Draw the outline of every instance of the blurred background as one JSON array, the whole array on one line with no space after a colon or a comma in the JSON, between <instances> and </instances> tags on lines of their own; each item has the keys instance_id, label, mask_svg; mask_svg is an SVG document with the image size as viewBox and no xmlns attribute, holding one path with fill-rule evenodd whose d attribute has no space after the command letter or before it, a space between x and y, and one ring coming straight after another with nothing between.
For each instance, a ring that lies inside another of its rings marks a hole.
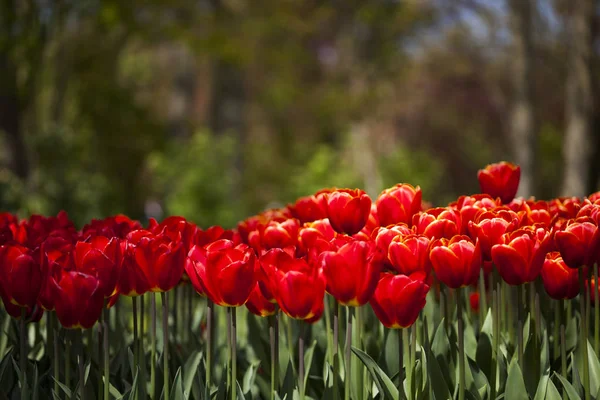
<instances>
[{"instance_id":1,"label":"blurred background","mask_svg":"<svg viewBox=\"0 0 600 400\"><path fill-rule=\"evenodd\" d=\"M90 219L121 213L140 219L180 214L205 227L216 223L227 227L268 207L283 205L325 187L361 187L373 196L398 181L422 186L423 197L437 206L478 190L476 171L492 161L509 160L522 165L521 195L547 198L563 195L583 196L597 189L600 165L597 161L600 111L594 106L599 68L594 68L600 54L598 0L172 0L0 0L0 208L26 216L31 213L54 214L64 208L79 227Z\"/></svg>"}]
</instances>

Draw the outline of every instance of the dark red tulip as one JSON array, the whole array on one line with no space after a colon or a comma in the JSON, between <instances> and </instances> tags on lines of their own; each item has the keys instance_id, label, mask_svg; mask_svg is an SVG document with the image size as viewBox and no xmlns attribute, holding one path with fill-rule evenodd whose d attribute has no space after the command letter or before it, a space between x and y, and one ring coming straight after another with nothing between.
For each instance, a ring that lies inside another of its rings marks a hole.
<instances>
[{"instance_id":1,"label":"dark red tulip","mask_svg":"<svg viewBox=\"0 0 600 400\"><path fill-rule=\"evenodd\" d=\"M100 220L92 219L91 222L83 227L81 235L82 240L85 240L90 237L99 236L104 236L110 239L114 237L121 239L125 239L128 234L132 231L142 229L142 225L137 221L132 220L126 216L120 214Z\"/></svg>"},{"instance_id":2,"label":"dark red tulip","mask_svg":"<svg viewBox=\"0 0 600 400\"><path fill-rule=\"evenodd\" d=\"M163 220L160 224L154 219L151 217L148 229L151 232L156 235L165 235L173 242L183 243L184 251L187 252L191 248L197 229L196 225L189 222L184 218L180 216L171 216Z\"/></svg>"},{"instance_id":3,"label":"dark red tulip","mask_svg":"<svg viewBox=\"0 0 600 400\"><path fill-rule=\"evenodd\" d=\"M480 246L478 240L474 243L466 236L455 236L450 240L443 238L432 243L432 247L430 251L430 259L436 274L437 279L451 288L455 289L461 287L473 285L477 282L482 264Z\"/></svg>"},{"instance_id":4,"label":"dark red tulip","mask_svg":"<svg viewBox=\"0 0 600 400\"><path fill-rule=\"evenodd\" d=\"M39 259L39 255L25 247L17 244L0 246L0 284L7 301L17 306L33 308L36 305L42 284L42 274Z\"/></svg>"},{"instance_id":5,"label":"dark red tulip","mask_svg":"<svg viewBox=\"0 0 600 400\"><path fill-rule=\"evenodd\" d=\"M579 219L570 221L564 229L559 231L555 232L554 238L556 246L566 264L571 268L578 268L582 266L591 266L596 262L598 262L600 249L600 231L595 223L589 218L584 217Z\"/></svg>"},{"instance_id":6,"label":"dark red tulip","mask_svg":"<svg viewBox=\"0 0 600 400\"><path fill-rule=\"evenodd\" d=\"M63 271L75 270L73 258L74 245L70 242L60 237L50 237L42 243L40 250L40 265L42 276L42 284L38 300L40 304L44 309L49 311L54 310L55 291L57 283L60 279Z\"/></svg>"},{"instance_id":7,"label":"dark red tulip","mask_svg":"<svg viewBox=\"0 0 600 400\"><path fill-rule=\"evenodd\" d=\"M406 235L404 236L398 236L389 244L388 257L395 270L400 274L409 275L415 272L421 271L428 275L431 269L431 265L429 257L430 241L425 235Z\"/></svg>"},{"instance_id":8,"label":"dark red tulip","mask_svg":"<svg viewBox=\"0 0 600 400\"><path fill-rule=\"evenodd\" d=\"M381 263L375 256L375 243L355 240L344 245L336 251L325 251L320 256L320 261L326 281L326 289L340 304L357 307L366 304L370 299L376 287L382 267Z\"/></svg>"},{"instance_id":9,"label":"dark red tulip","mask_svg":"<svg viewBox=\"0 0 600 400\"><path fill-rule=\"evenodd\" d=\"M198 228L197 229L193 240L193 244L200 247L203 247L211 243L221 239L226 239L234 241L235 244L239 243L239 237L236 237L236 233L234 231L225 229L220 226L212 226L205 230Z\"/></svg>"},{"instance_id":10,"label":"dark red tulip","mask_svg":"<svg viewBox=\"0 0 600 400\"><path fill-rule=\"evenodd\" d=\"M541 227L528 227L504 234L502 238L502 244L497 244L492 247L492 260L502 278L510 285L520 285L535 280L539 275L543 266L544 260L552 245L552 239L550 233Z\"/></svg>"},{"instance_id":11,"label":"dark red tulip","mask_svg":"<svg viewBox=\"0 0 600 400\"><path fill-rule=\"evenodd\" d=\"M568 267L564 262L559 252L551 252L546 255L541 274L544 287L549 296L554 299L571 299L577 296L580 292L579 277L579 270Z\"/></svg>"},{"instance_id":12,"label":"dark red tulip","mask_svg":"<svg viewBox=\"0 0 600 400\"><path fill-rule=\"evenodd\" d=\"M438 239L443 238L450 239L462 232L460 213L454 209L450 208L433 208L415 215L413 219L413 225L416 233L425 235L431 239Z\"/></svg>"},{"instance_id":13,"label":"dark red tulip","mask_svg":"<svg viewBox=\"0 0 600 400\"><path fill-rule=\"evenodd\" d=\"M264 225L270 221L284 221L292 217L288 208L282 208L280 209L275 209L267 210L259 214L246 219L238 224L237 228L241 242L248 244L248 238L250 233L258 228L260 225Z\"/></svg>"},{"instance_id":14,"label":"dark red tulip","mask_svg":"<svg viewBox=\"0 0 600 400\"><path fill-rule=\"evenodd\" d=\"M495 198L500 198L503 204L509 204L514 198L518 189L520 178L520 167L516 165L506 162L501 162L489 165L484 169L478 171L478 176L481 192L489 195Z\"/></svg>"},{"instance_id":15,"label":"dark red tulip","mask_svg":"<svg viewBox=\"0 0 600 400\"><path fill-rule=\"evenodd\" d=\"M143 272L149 285L149 290L153 292L165 292L170 290L176 286L181 280L184 272L186 255L184 244L180 242L173 242L165 235L159 235L155 236L148 236L142 237L135 247L135 261L138 266Z\"/></svg>"},{"instance_id":16,"label":"dark red tulip","mask_svg":"<svg viewBox=\"0 0 600 400\"><path fill-rule=\"evenodd\" d=\"M121 241L121 249L122 261L117 283L117 291L122 295L130 297L137 296L145 293L150 290L150 283L145 273L136 262L136 248L143 238L148 237L152 238L153 236L151 232L144 230L135 230L128 234L126 240Z\"/></svg>"},{"instance_id":17,"label":"dark red tulip","mask_svg":"<svg viewBox=\"0 0 600 400\"><path fill-rule=\"evenodd\" d=\"M377 317L385 327L393 329L405 328L411 326L416 320L420 312L424 307L426 303L426 296L429 290L429 286L425 282L425 275L421 273L417 273L410 276L402 275L394 275L390 273L382 273L376 290L370 302L371 306Z\"/></svg>"},{"instance_id":18,"label":"dark red tulip","mask_svg":"<svg viewBox=\"0 0 600 400\"><path fill-rule=\"evenodd\" d=\"M469 303L472 311L476 313L480 312L479 311L480 305L480 296L479 292L471 292L469 296Z\"/></svg>"},{"instance_id":19,"label":"dark red tulip","mask_svg":"<svg viewBox=\"0 0 600 400\"><path fill-rule=\"evenodd\" d=\"M276 310L276 305L266 299L263 295L257 283L251 293L246 304L245 304L249 311L258 316L265 317L275 314Z\"/></svg>"},{"instance_id":20,"label":"dark red tulip","mask_svg":"<svg viewBox=\"0 0 600 400\"><path fill-rule=\"evenodd\" d=\"M59 236L69 240L73 240L77 233L73 224L69 219L68 214L64 211L60 211L56 217L46 217L39 215L33 215L27 220L21 221L15 239L21 244L33 249L41 245L44 240L50 236Z\"/></svg>"},{"instance_id":21,"label":"dark red tulip","mask_svg":"<svg viewBox=\"0 0 600 400\"><path fill-rule=\"evenodd\" d=\"M244 305L247 301L257 282L258 266L258 261L252 248L244 244L235 245L231 240L221 239L203 248L192 249L189 255L192 262L187 264L187 272L193 285L199 293L203 293L217 305L233 307Z\"/></svg>"},{"instance_id":22,"label":"dark red tulip","mask_svg":"<svg viewBox=\"0 0 600 400\"><path fill-rule=\"evenodd\" d=\"M104 296L100 288L100 282L96 277L76 271L64 271L60 279L57 283L57 289L55 292L55 310L59 321L64 328L73 329L78 328L89 329L97 322L101 314L104 303Z\"/></svg>"},{"instance_id":23,"label":"dark red tulip","mask_svg":"<svg viewBox=\"0 0 600 400\"><path fill-rule=\"evenodd\" d=\"M365 226L370 214L371 208L371 200L365 192L359 189L338 189L327 195L327 212L331 225L336 232L351 235L357 233Z\"/></svg>"},{"instance_id":24,"label":"dark red tulip","mask_svg":"<svg viewBox=\"0 0 600 400\"><path fill-rule=\"evenodd\" d=\"M105 298L109 298L115 293L117 280L121 261L121 248L118 238L109 239L103 236L96 236L85 242L78 241L74 247L74 261L76 270L96 277L99 281L100 285L100 289Z\"/></svg>"},{"instance_id":25,"label":"dark red tulip","mask_svg":"<svg viewBox=\"0 0 600 400\"><path fill-rule=\"evenodd\" d=\"M284 266L276 271L274 278L275 279L275 297L282 311L291 318L303 320L310 323L316 322L321 316L324 310L325 279L321 268L309 266L304 259L294 259L290 265Z\"/></svg>"},{"instance_id":26,"label":"dark red tulip","mask_svg":"<svg viewBox=\"0 0 600 400\"><path fill-rule=\"evenodd\" d=\"M398 184L393 187L386 189L381 193L376 201L377 213L381 226L385 226L400 223L410 224L413 216L421 210L422 194L419 186L415 187L409 184Z\"/></svg>"}]
</instances>

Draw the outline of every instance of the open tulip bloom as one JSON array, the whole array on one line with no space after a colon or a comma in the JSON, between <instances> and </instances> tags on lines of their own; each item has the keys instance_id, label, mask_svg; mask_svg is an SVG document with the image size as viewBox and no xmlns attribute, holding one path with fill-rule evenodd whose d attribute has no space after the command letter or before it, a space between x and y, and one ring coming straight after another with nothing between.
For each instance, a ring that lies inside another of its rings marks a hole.
<instances>
[{"instance_id":1,"label":"open tulip bloom","mask_svg":"<svg viewBox=\"0 0 600 400\"><path fill-rule=\"evenodd\" d=\"M332 188L308 194L283 208L268 210L239 222L234 230L216 226L202 228L178 215L144 225L123 215L92 220L78 231L65 212L47 217L35 214L24 220L8 212L0 213L0 291L5 317L0 319L0 398L34 398L43 392L54 398L104 399L117 398L218 398L379 399L456 399L596 398L600 380L600 296L598 266L600 259L600 191L585 198L568 197L546 200L516 198L520 167L503 162L487 166L477 174L482 194L465 194L447 205L429 206L420 187L403 182L383 191L373 201L362 189Z\"/></svg>"}]
</instances>

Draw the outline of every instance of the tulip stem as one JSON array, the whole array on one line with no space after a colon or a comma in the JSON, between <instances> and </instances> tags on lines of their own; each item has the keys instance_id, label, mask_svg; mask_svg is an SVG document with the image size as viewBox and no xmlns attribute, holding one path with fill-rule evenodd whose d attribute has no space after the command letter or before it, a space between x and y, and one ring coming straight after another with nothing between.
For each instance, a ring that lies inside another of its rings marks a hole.
<instances>
[{"instance_id":1,"label":"tulip stem","mask_svg":"<svg viewBox=\"0 0 600 400\"><path fill-rule=\"evenodd\" d=\"M146 392L147 388L146 383L147 378L146 373L146 361L144 344L145 322L145 296L141 294L140 299L139 328L138 349L138 359L140 371L141 395L140 397L144 398L148 397Z\"/></svg>"},{"instance_id":2,"label":"tulip stem","mask_svg":"<svg viewBox=\"0 0 600 400\"><path fill-rule=\"evenodd\" d=\"M347 313L346 340L345 345L345 379L344 383L345 391L345 400L350 400L350 388L351 366L351 355L352 333L352 320L354 312L353 313L354 308L349 306L346 307Z\"/></svg>"},{"instance_id":3,"label":"tulip stem","mask_svg":"<svg viewBox=\"0 0 600 400\"><path fill-rule=\"evenodd\" d=\"M397 330L398 336L398 362L399 366L398 379L398 389L401 399L403 400L406 398L404 390L404 341L403 339L405 335L405 328L401 328Z\"/></svg>"},{"instance_id":4,"label":"tulip stem","mask_svg":"<svg viewBox=\"0 0 600 400\"><path fill-rule=\"evenodd\" d=\"M54 320L51 312L46 312L46 340L47 348L49 352L49 356L52 361L55 357L54 346L53 348L54 340Z\"/></svg>"},{"instance_id":5,"label":"tulip stem","mask_svg":"<svg viewBox=\"0 0 600 400\"><path fill-rule=\"evenodd\" d=\"M302 320L300 323L299 335L298 348L298 359L299 357L298 366L298 383L300 395L300 400L305 400L304 374L305 375L304 367L305 369L304 362L304 324L305 324Z\"/></svg>"},{"instance_id":6,"label":"tulip stem","mask_svg":"<svg viewBox=\"0 0 600 400\"><path fill-rule=\"evenodd\" d=\"M560 343L559 339L560 333L560 328L562 316L562 312L561 308L563 304L562 300L553 302L554 312L553 338L553 355L554 359L560 358Z\"/></svg>"},{"instance_id":7,"label":"tulip stem","mask_svg":"<svg viewBox=\"0 0 600 400\"><path fill-rule=\"evenodd\" d=\"M579 268L580 297L579 295L580 311L581 336L580 344L582 347L583 373L583 387L585 396L585 400L590 400L589 364L588 357L588 348L587 344L588 338L588 330L586 314L586 289L585 285L584 268Z\"/></svg>"},{"instance_id":8,"label":"tulip stem","mask_svg":"<svg viewBox=\"0 0 600 400\"><path fill-rule=\"evenodd\" d=\"M21 374L20 378L21 382L21 398L24 399L28 398L27 371L27 348L26 343L27 339L26 324L27 311L26 307L21 307L20 330L20 370Z\"/></svg>"},{"instance_id":9,"label":"tulip stem","mask_svg":"<svg viewBox=\"0 0 600 400\"><path fill-rule=\"evenodd\" d=\"M214 315L214 304L211 300L207 298L207 316L206 329L207 335L206 350L207 354L206 359L206 387L210 393L211 382L212 364L212 352L213 348L212 343L212 330Z\"/></svg>"},{"instance_id":10,"label":"tulip stem","mask_svg":"<svg viewBox=\"0 0 600 400\"><path fill-rule=\"evenodd\" d=\"M491 376L492 381L491 384L491 394L490 398L495 400L496 396L496 387L498 383L499 359L500 359L499 350L499 317L497 292L499 285L496 287L492 286L492 308L493 330L492 340L493 352L493 357L495 361L492 366L493 368Z\"/></svg>"},{"instance_id":11,"label":"tulip stem","mask_svg":"<svg viewBox=\"0 0 600 400\"><path fill-rule=\"evenodd\" d=\"M327 349L326 353L329 364L332 365L333 363L333 339L331 329L332 328L331 323L331 318L329 304L329 297L325 294L324 301L324 313L327 336Z\"/></svg>"},{"instance_id":12,"label":"tulip stem","mask_svg":"<svg viewBox=\"0 0 600 400\"><path fill-rule=\"evenodd\" d=\"M133 324L133 341L132 348L133 346L134 364L134 368L138 369L139 365L139 357L138 350L139 352L138 337L138 325L137 302L137 297L133 295L132 300Z\"/></svg>"},{"instance_id":13,"label":"tulip stem","mask_svg":"<svg viewBox=\"0 0 600 400\"><path fill-rule=\"evenodd\" d=\"M278 322L279 316L277 309L275 314L268 317L269 327L270 342L271 362L271 400L275 400L275 395L279 390L279 341L278 337L279 331L279 326Z\"/></svg>"},{"instance_id":14,"label":"tulip stem","mask_svg":"<svg viewBox=\"0 0 600 400\"><path fill-rule=\"evenodd\" d=\"M173 299L173 312L172 310L173 318L173 328L174 340L177 341L177 332L179 316L179 291L180 293L178 286L175 286L171 292Z\"/></svg>"},{"instance_id":15,"label":"tulip stem","mask_svg":"<svg viewBox=\"0 0 600 400\"><path fill-rule=\"evenodd\" d=\"M405 367L406 384L407 390L405 394L407 399L411 399L411 393L412 365L412 361L410 357L410 333L409 328L402 328L402 344L404 349L403 351L406 362L402 360Z\"/></svg>"},{"instance_id":16,"label":"tulip stem","mask_svg":"<svg viewBox=\"0 0 600 400\"><path fill-rule=\"evenodd\" d=\"M231 352L232 360L231 358L232 366L232 385L233 387L231 399L236 400L237 396L237 328L236 307L230 307L229 310L231 310L231 323L232 327L231 334L232 332L231 341Z\"/></svg>"},{"instance_id":17,"label":"tulip stem","mask_svg":"<svg viewBox=\"0 0 600 400\"><path fill-rule=\"evenodd\" d=\"M103 351L104 373L104 400L109 400L110 371L109 330L109 309L105 308L103 311Z\"/></svg>"},{"instance_id":18,"label":"tulip stem","mask_svg":"<svg viewBox=\"0 0 600 400\"><path fill-rule=\"evenodd\" d=\"M411 335L410 358L410 366L411 366L410 370L411 372L410 377L411 375L410 387L411 391L409 395L411 399L415 397L415 388L412 387L413 383L412 382L413 373L413 369L416 364L416 338L417 340L416 331L416 321L411 327Z\"/></svg>"},{"instance_id":19,"label":"tulip stem","mask_svg":"<svg viewBox=\"0 0 600 400\"><path fill-rule=\"evenodd\" d=\"M70 330L65 330L65 341L64 339L65 345L65 385L70 388L71 374L70 368L71 356Z\"/></svg>"},{"instance_id":20,"label":"tulip stem","mask_svg":"<svg viewBox=\"0 0 600 400\"><path fill-rule=\"evenodd\" d=\"M294 352L293 337L293 329L292 325L293 323L293 319L289 317L287 318L286 319L286 329L287 339L288 349L289 359L295 372L294 356L295 350Z\"/></svg>"},{"instance_id":21,"label":"tulip stem","mask_svg":"<svg viewBox=\"0 0 600 400\"><path fill-rule=\"evenodd\" d=\"M54 390L57 394L59 389L60 369L60 358L57 356L59 352L59 343L58 326L55 314L49 312L49 314L52 314L53 326L54 334L53 338L54 354L56 355L53 360L54 366L53 370L54 378Z\"/></svg>"},{"instance_id":22,"label":"tulip stem","mask_svg":"<svg viewBox=\"0 0 600 400\"><path fill-rule=\"evenodd\" d=\"M232 387L231 380L231 370L232 350L232 346L231 321L230 310L227 306L225 310L226 314L226 318L227 346L228 350L227 369L227 385L226 385L228 389Z\"/></svg>"},{"instance_id":23,"label":"tulip stem","mask_svg":"<svg viewBox=\"0 0 600 400\"><path fill-rule=\"evenodd\" d=\"M593 290L594 298L594 348L597 354L600 352L600 303L599 305L600 299L598 295L598 264L594 262L594 292Z\"/></svg>"},{"instance_id":24,"label":"tulip stem","mask_svg":"<svg viewBox=\"0 0 600 400\"><path fill-rule=\"evenodd\" d=\"M79 329L77 333L78 361L79 383L79 394L81 400L85 400L85 384L84 361L84 357L83 334L83 330Z\"/></svg>"},{"instance_id":25,"label":"tulip stem","mask_svg":"<svg viewBox=\"0 0 600 400\"><path fill-rule=\"evenodd\" d=\"M187 341L189 342L191 338L192 333L193 317L193 303L194 293L192 286L188 285L187 294L187 330L186 328L187 336Z\"/></svg>"},{"instance_id":26,"label":"tulip stem","mask_svg":"<svg viewBox=\"0 0 600 400\"><path fill-rule=\"evenodd\" d=\"M518 360L519 366L522 371L523 367L524 344L523 333L523 287L518 285L517 290L517 318L518 322L517 329L517 338Z\"/></svg>"},{"instance_id":27,"label":"tulip stem","mask_svg":"<svg viewBox=\"0 0 600 400\"><path fill-rule=\"evenodd\" d=\"M459 358L459 400L465 400L465 361L464 338L464 330L463 309L462 288L458 288L456 292L457 307L458 327L458 336Z\"/></svg>"},{"instance_id":28,"label":"tulip stem","mask_svg":"<svg viewBox=\"0 0 600 400\"><path fill-rule=\"evenodd\" d=\"M163 384L164 399L168 399L170 398L169 394L170 390L169 365L168 354L169 356L169 340L168 321L169 317L168 300L166 292L161 292L161 297L163 310L162 314L163 348L163 377L164 375Z\"/></svg>"},{"instance_id":29,"label":"tulip stem","mask_svg":"<svg viewBox=\"0 0 600 400\"><path fill-rule=\"evenodd\" d=\"M333 360L333 396L334 400L338 400L339 396L339 358L338 354L339 346L339 303L334 299L334 307L333 330L333 346L332 350Z\"/></svg>"},{"instance_id":30,"label":"tulip stem","mask_svg":"<svg viewBox=\"0 0 600 400\"><path fill-rule=\"evenodd\" d=\"M361 341L362 333L362 311L360 305L354 309L355 317L355 321L356 325L353 332L354 336L352 341L358 349L362 350L362 345ZM357 399L362 400L363 396L363 372L362 363L358 362L354 368L358 371L355 377L357 381L356 387L358 388Z\"/></svg>"},{"instance_id":31,"label":"tulip stem","mask_svg":"<svg viewBox=\"0 0 600 400\"><path fill-rule=\"evenodd\" d=\"M483 326L488 309L487 308L487 302L485 286L485 272L483 268L480 269L479 286L479 313L480 325L479 323L480 331Z\"/></svg>"},{"instance_id":32,"label":"tulip stem","mask_svg":"<svg viewBox=\"0 0 600 400\"><path fill-rule=\"evenodd\" d=\"M156 374L156 296L154 292L150 292L149 294L151 302L151 324L150 328L151 354L150 377L150 391L149 395L152 400L156 398L155 390Z\"/></svg>"},{"instance_id":33,"label":"tulip stem","mask_svg":"<svg viewBox=\"0 0 600 400\"><path fill-rule=\"evenodd\" d=\"M557 314L559 314L560 336L560 347L561 369L561 375L566 378L567 376L567 360L566 351L565 328L565 300L561 299L559 303L559 309ZM566 392L563 388L563 399L566 400L567 396Z\"/></svg>"}]
</instances>

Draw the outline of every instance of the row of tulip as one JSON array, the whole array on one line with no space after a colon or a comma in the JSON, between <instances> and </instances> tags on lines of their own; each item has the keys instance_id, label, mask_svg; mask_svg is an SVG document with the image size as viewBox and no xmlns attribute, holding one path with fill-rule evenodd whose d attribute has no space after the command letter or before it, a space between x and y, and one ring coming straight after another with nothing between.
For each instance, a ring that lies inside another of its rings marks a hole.
<instances>
[{"instance_id":1,"label":"row of tulip","mask_svg":"<svg viewBox=\"0 0 600 400\"><path fill-rule=\"evenodd\" d=\"M448 324L452 317L449 304L454 301L457 308L458 373L457 396L462 400L466 397L463 294L460 288L471 287L471 304L483 325L490 308L495 330L501 323L501 285L517 286L533 285L539 278L549 298L563 301L577 297L582 289L591 288L580 295L580 343L587 343L590 302L598 309L597 264L600 259L600 192L584 198L562 198L546 201L516 199L520 168L505 162L489 165L478 174L482 194L463 196L446 207L432 207L423 202L420 187L402 183L383 191L375 201L360 189L328 189L300 199L283 209L269 210L239 223L234 231L215 226L204 230L181 217L170 217L159 223L153 220L145 227L123 215L92 221L78 231L63 211L55 217L32 216L24 221L9 213L0 214L0 296L7 312L20 322L23 333L25 322L39 321L44 311L53 312L64 329L91 329L123 296L132 298L136 313L135 298L146 293L161 293L163 308L164 399L169 399L168 308L166 293L181 285L191 285L197 293L207 298L207 332L212 334L215 306L227 308L230 352L228 366L231 398L236 399L236 307L245 306L253 314L273 320L272 365L277 365L279 309L289 318L314 324L330 311L329 296L334 300L328 355L337 356L340 305L350 310L368 304L384 327L401 330L412 326L422 313L431 287ZM532 303L523 301L521 287L517 291L517 335L515 357L522 369L527 338L522 338L526 311L530 311L533 332L541 333L541 318L535 315L536 294L532 286ZM300 336L297 374L299 398L305 399L304 344ZM207 336L205 363L207 394L214 381L211 334ZM351 372L352 311L348 314L344 375ZM109 399L110 381L108 349L105 344L103 397ZM408 378L410 366L401 369L397 395L413 398L414 386L406 395L403 377ZM590 399L589 365L583 362L583 389L586 399ZM341 366L334 361L333 396L338 397ZM278 367L270 372L273 397L280 387ZM497 362L490 397L495 398L499 387ZM596 312L594 351L600 351L598 317ZM494 331L494 354L501 354L499 331ZM27 370L27 355L21 342L21 371ZM149 396L158 399L153 368ZM107 318L103 318L103 343L108 340ZM568 322L565 318L554 323L555 333ZM350 385L344 384L345 398L351 398ZM588 346L582 345L583 359L588 359ZM154 360L156 334L151 337ZM22 396L26 396L27 385L21 384ZM555 347L560 342L554 334ZM83 384L79 396L84 397Z\"/></svg>"}]
</instances>

